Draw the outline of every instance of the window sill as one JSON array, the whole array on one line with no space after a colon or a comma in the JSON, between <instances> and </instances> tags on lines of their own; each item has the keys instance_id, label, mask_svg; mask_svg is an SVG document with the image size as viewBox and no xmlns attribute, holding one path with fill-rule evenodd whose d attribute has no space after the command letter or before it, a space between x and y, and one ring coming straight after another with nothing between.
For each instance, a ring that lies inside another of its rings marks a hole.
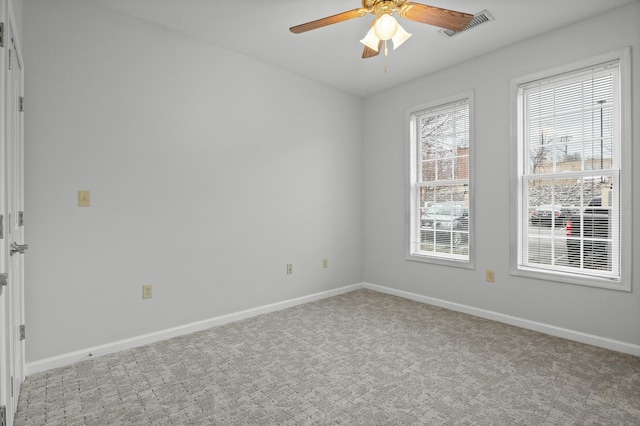
<instances>
[{"instance_id":1,"label":"window sill","mask_svg":"<svg viewBox=\"0 0 640 426\"><path fill-rule=\"evenodd\" d=\"M466 269L475 269L475 266L471 260L459 260L442 257L423 255L409 254L404 258L408 261L412 261L416 262L432 264Z\"/></svg>"},{"instance_id":2,"label":"window sill","mask_svg":"<svg viewBox=\"0 0 640 426\"><path fill-rule=\"evenodd\" d=\"M624 280L609 279L601 277L595 277L581 276L574 274L551 271L548 272L522 266L511 270L511 275L548 281L552 281L561 283L599 288L611 290L631 292L631 280Z\"/></svg>"}]
</instances>

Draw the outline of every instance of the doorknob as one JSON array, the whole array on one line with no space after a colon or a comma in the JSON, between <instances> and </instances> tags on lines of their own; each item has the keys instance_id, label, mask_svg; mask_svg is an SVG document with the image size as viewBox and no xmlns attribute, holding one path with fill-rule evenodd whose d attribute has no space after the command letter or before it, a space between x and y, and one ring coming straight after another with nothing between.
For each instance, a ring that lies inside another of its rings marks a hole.
<instances>
[{"instance_id":1,"label":"doorknob","mask_svg":"<svg viewBox=\"0 0 640 426\"><path fill-rule=\"evenodd\" d=\"M16 253L24 254L24 252L28 249L28 245L26 244L18 244L14 242L13 242L10 247L10 255L12 256Z\"/></svg>"}]
</instances>

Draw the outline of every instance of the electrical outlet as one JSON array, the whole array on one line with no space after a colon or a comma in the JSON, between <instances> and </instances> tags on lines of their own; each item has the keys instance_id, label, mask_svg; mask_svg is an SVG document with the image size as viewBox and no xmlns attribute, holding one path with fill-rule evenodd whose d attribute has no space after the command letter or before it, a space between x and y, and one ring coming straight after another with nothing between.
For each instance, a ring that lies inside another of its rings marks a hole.
<instances>
[{"instance_id":1,"label":"electrical outlet","mask_svg":"<svg viewBox=\"0 0 640 426\"><path fill-rule=\"evenodd\" d=\"M486 270L486 281L489 282L495 282L495 275L494 270Z\"/></svg>"},{"instance_id":2,"label":"electrical outlet","mask_svg":"<svg viewBox=\"0 0 640 426\"><path fill-rule=\"evenodd\" d=\"M152 284L146 284L142 286L142 295L143 299L145 299L152 298L153 294L153 289Z\"/></svg>"},{"instance_id":3,"label":"electrical outlet","mask_svg":"<svg viewBox=\"0 0 640 426\"><path fill-rule=\"evenodd\" d=\"M81 207L90 207L90 191L86 190L79 190L78 193L78 206Z\"/></svg>"},{"instance_id":4,"label":"electrical outlet","mask_svg":"<svg viewBox=\"0 0 640 426\"><path fill-rule=\"evenodd\" d=\"M287 264L287 268L286 270L288 275L293 274L293 264Z\"/></svg>"},{"instance_id":5,"label":"electrical outlet","mask_svg":"<svg viewBox=\"0 0 640 426\"><path fill-rule=\"evenodd\" d=\"M329 267L329 263L328 259L323 259L323 268L325 268L325 269Z\"/></svg>"}]
</instances>

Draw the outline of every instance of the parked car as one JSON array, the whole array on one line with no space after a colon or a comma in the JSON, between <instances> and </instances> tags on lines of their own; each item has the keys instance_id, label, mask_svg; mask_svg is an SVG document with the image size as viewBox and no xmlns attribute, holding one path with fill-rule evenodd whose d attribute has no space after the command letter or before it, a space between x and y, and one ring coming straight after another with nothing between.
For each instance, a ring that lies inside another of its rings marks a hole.
<instances>
[{"instance_id":1,"label":"parked car","mask_svg":"<svg viewBox=\"0 0 640 426\"><path fill-rule=\"evenodd\" d=\"M459 245L468 243L469 218L469 209L461 203L450 202L434 204L421 214L421 227L422 241L434 241L439 244L455 245Z\"/></svg>"},{"instance_id":2,"label":"parked car","mask_svg":"<svg viewBox=\"0 0 640 426\"><path fill-rule=\"evenodd\" d=\"M572 214L571 209L558 205L542 205L534 208L530 213L530 223L535 225L544 226L551 226L552 222L557 227L564 227L566 221Z\"/></svg>"},{"instance_id":3,"label":"parked car","mask_svg":"<svg viewBox=\"0 0 640 426\"><path fill-rule=\"evenodd\" d=\"M608 183L609 181L609 177L607 176L584 176L586 177L581 177L577 179L577 183L591 184L598 183Z\"/></svg>"},{"instance_id":4,"label":"parked car","mask_svg":"<svg viewBox=\"0 0 640 426\"><path fill-rule=\"evenodd\" d=\"M609 269L611 260L609 239L611 232L610 228L611 224L610 220L611 210L610 206L602 206L602 197L596 196L591 199L583 211L570 217L566 223L566 237L567 255L569 262L572 266L579 267L582 259L583 267L595 269Z\"/></svg>"}]
</instances>

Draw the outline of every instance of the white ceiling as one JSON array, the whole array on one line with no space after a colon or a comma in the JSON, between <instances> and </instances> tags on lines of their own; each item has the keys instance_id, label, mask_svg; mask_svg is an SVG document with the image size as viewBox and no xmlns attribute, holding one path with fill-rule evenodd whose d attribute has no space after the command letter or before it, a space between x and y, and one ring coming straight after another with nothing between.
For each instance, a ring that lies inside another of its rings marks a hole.
<instances>
[{"instance_id":1,"label":"white ceiling","mask_svg":"<svg viewBox=\"0 0 640 426\"><path fill-rule=\"evenodd\" d=\"M487 9L495 20L457 35L449 39L438 33L439 28L406 20L398 19L404 28L414 35L395 52L390 48L388 58L382 54L366 60L361 58L363 46L359 41L366 34L373 16L369 15L296 35L287 30L292 26L361 7L361 0L89 0L103 6L198 38L328 84L340 89L363 97L500 48L573 23L638 0L431 0L418 2L474 14Z\"/></svg>"}]
</instances>

